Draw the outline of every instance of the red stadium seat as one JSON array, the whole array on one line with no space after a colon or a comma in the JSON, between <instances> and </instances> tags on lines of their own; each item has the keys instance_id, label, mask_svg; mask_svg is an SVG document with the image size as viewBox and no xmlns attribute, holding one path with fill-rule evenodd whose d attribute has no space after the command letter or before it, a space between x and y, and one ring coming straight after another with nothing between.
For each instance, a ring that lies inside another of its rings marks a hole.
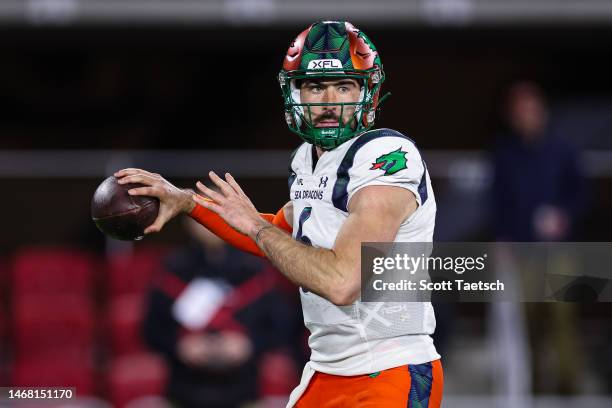
<instances>
[{"instance_id":1,"label":"red stadium seat","mask_svg":"<svg viewBox=\"0 0 612 408\"><path fill-rule=\"evenodd\" d=\"M145 353L139 353L120 357L112 361L110 368L108 381L110 398L114 407L122 408L126 406L129 402L145 396L160 396L164 394L165 387L167 379L167 370L164 361L159 357L153 354Z\"/></svg>"},{"instance_id":2,"label":"red stadium seat","mask_svg":"<svg viewBox=\"0 0 612 408\"><path fill-rule=\"evenodd\" d=\"M13 330L12 335L17 358L23 356L66 355L87 356L91 351L94 341L94 327L95 323L93 309L90 299L82 296L72 295L30 295L13 298Z\"/></svg>"},{"instance_id":3,"label":"red stadium seat","mask_svg":"<svg viewBox=\"0 0 612 408\"><path fill-rule=\"evenodd\" d=\"M6 259L0 255L0 305L4 304L4 300L7 295L7 291L9 279L8 274L8 265Z\"/></svg>"},{"instance_id":4,"label":"red stadium seat","mask_svg":"<svg viewBox=\"0 0 612 408\"><path fill-rule=\"evenodd\" d=\"M260 397L288 396L291 392L299 383L298 370L294 361L289 354L280 351L266 353L261 359L259 365L259 391Z\"/></svg>"},{"instance_id":5,"label":"red stadium seat","mask_svg":"<svg viewBox=\"0 0 612 408\"><path fill-rule=\"evenodd\" d=\"M113 298L109 301L107 313L107 321L110 345L112 351L115 356L123 355L138 352L146 350L140 333L141 325L144 312L144 297L141 295L124 295Z\"/></svg>"},{"instance_id":6,"label":"red stadium seat","mask_svg":"<svg viewBox=\"0 0 612 408\"><path fill-rule=\"evenodd\" d=\"M6 333L7 315L5 308L8 305L7 298L9 294L7 286L8 286L8 277L5 259L2 257L0 257L0 362L2 358L2 350L4 350L4 342Z\"/></svg>"},{"instance_id":7,"label":"red stadium seat","mask_svg":"<svg viewBox=\"0 0 612 408\"><path fill-rule=\"evenodd\" d=\"M2 305L0 305L0 384L6 384L6 369L5 364L7 345L7 340L6 336L7 328L6 330L7 321L7 317L4 309Z\"/></svg>"},{"instance_id":8,"label":"red stadium seat","mask_svg":"<svg viewBox=\"0 0 612 408\"><path fill-rule=\"evenodd\" d=\"M2 357L2 351L6 348L2 347L4 346L6 332L7 318L6 313L2 304L0 304L0 361Z\"/></svg>"},{"instance_id":9,"label":"red stadium seat","mask_svg":"<svg viewBox=\"0 0 612 408\"><path fill-rule=\"evenodd\" d=\"M143 294L149 285L152 277L159 270L163 258L168 252L168 248L162 247L148 246L150 247L140 247L133 252L115 254L110 256L108 263L108 275L109 295L112 297L127 294Z\"/></svg>"},{"instance_id":10,"label":"red stadium seat","mask_svg":"<svg viewBox=\"0 0 612 408\"><path fill-rule=\"evenodd\" d=\"M72 357L57 353L57 355L41 357L30 357L16 360L13 365L10 377L10 383L12 386L31 387L75 387L78 396L90 395L96 392L94 372L92 365L87 359Z\"/></svg>"},{"instance_id":11,"label":"red stadium seat","mask_svg":"<svg viewBox=\"0 0 612 408\"><path fill-rule=\"evenodd\" d=\"M74 249L58 247L28 247L20 250L15 254L12 267L13 291L15 296L22 294L44 294L48 293L63 294L90 294L93 285L95 258L89 253Z\"/></svg>"},{"instance_id":12,"label":"red stadium seat","mask_svg":"<svg viewBox=\"0 0 612 408\"><path fill-rule=\"evenodd\" d=\"M163 397L159 396L145 396L130 401L124 408L173 408L174 406L168 400Z\"/></svg>"}]
</instances>

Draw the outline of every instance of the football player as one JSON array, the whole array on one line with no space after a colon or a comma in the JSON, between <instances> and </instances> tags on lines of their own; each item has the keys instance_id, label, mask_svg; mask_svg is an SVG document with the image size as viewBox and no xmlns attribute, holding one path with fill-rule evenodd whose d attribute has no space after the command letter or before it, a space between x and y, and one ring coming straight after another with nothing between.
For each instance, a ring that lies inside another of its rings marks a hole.
<instances>
[{"instance_id":1,"label":"football player","mask_svg":"<svg viewBox=\"0 0 612 408\"><path fill-rule=\"evenodd\" d=\"M439 407L442 399L443 375L439 356L430 337L435 327L433 308L429 302L384 303L360 302L360 246L362 242L432 242L436 205L428 171L414 143L401 133L390 129L372 129L380 100L379 95L385 76L379 53L367 36L347 21L322 21L311 25L291 43L278 78L284 100L286 121L290 129L305 141L291 156L289 181L290 201L276 214L260 214L229 172L223 178L211 172L209 176L218 189L214 190L198 182L199 195L177 188L158 175L138 169L126 169L116 173L122 183L142 183L148 186L132 189L129 194L151 195L160 198L159 218L144 232L158 232L169 219L182 212L187 213L228 242L251 253L267 257L282 273L299 286L305 323L310 331L309 344L312 351L310 360L305 366L300 384L291 395L287 407Z\"/></svg>"}]
</instances>

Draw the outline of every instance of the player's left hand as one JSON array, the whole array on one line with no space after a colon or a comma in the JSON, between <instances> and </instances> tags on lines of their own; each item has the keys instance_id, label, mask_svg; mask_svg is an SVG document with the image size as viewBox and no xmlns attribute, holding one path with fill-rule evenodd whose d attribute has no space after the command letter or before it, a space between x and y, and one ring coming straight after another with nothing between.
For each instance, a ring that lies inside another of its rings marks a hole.
<instances>
[{"instance_id":1,"label":"player's left hand","mask_svg":"<svg viewBox=\"0 0 612 408\"><path fill-rule=\"evenodd\" d=\"M198 181L196 185L199 191L210 200L198 195L193 196L194 201L204 207L216 213L220 216L233 228L249 237L254 238L258 230L267 223L261 217L259 213L248 197L229 172L225 174L225 181L212 171L211 171L208 175L215 185L219 188L218 192L207 187L202 183Z\"/></svg>"}]
</instances>

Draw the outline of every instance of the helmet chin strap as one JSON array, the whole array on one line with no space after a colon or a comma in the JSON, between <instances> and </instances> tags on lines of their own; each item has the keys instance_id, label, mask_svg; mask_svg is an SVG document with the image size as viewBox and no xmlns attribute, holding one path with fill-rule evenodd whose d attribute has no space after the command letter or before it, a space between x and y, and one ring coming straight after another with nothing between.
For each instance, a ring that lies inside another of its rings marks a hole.
<instances>
[{"instance_id":1,"label":"helmet chin strap","mask_svg":"<svg viewBox=\"0 0 612 408\"><path fill-rule=\"evenodd\" d=\"M369 125L370 125L374 122L376 114L377 111L380 110L380 107L385 100L392 95L391 94L390 92L387 92L379 99L376 105L376 107L368 112L367 120Z\"/></svg>"},{"instance_id":2,"label":"helmet chin strap","mask_svg":"<svg viewBox=\"0 0 612 408\"><path fill-rule=\"evenodd\" d=\"M392 95L391 92L386 92L379 100L377 104L376 110L377 109L379 109L380 105L387 99Z\"/></svg>"}]
</instances>

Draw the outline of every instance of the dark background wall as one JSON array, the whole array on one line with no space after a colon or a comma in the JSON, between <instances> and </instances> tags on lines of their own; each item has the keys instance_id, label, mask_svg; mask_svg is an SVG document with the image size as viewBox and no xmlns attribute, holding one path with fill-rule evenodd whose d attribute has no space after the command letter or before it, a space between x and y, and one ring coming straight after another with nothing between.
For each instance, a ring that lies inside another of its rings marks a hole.
<instances>
[{"instance_id":1,"label":"dark background wall","mask_svg":"<svg viewBox=\"0 0 612 408\"><path fill-rule=\"evenodd\" d=\"M244 148L291 148L298 142L284 127L280 94L276 78L285 50L300 29L292 27L287 29L119 29L79 29L1 30L0 35L0 90L3 96L0 106L0 148ZM368 28L367 24L362 27L379 47L388 79L383 88L394 93L384 107L379 125L393 127L414 135L422 148L447 149L480 148L487 144L496 129L500 93L510 80L525 76L540 81L554 101L583 95L606 97L612 85L608 78L612 62L607 56L612 39L612 28L512 28L446 29Z\"/></svg>"},{"instance_id":2,"label":"dark background wall","mask_svg":"<svg viewBox=\"0 0 612 408\"><path fill-rule=\"evenodd\" d=\"M287 46L302 27L217 29L169 28L152 29L50 28L4 28L0 33L0 150L25 149L294 149L301 141L284 126L281 100L276 77ZM612 40L612 27L587 26L444 28L371 27L355 21L378 45L388 78L383 89L392 92L376 124L409 133L424 150L469 149L488 149L502 125L499 114L503 89L511 80L524 77L539 81L548 93L553 107L570 105L570 113L586 99L605 109L612 106L611 60L607 58ZM103 175L98 178L0 178L0 210L4 216L0 247L5 251L24 243L81 242L97 247L102 238L88 220L89 198ZM595 208L585 224L583 239L605 239L608 230L600 226L612 224L606 210L611 202L608 178L596 180ZM242 181L262 211L273 211L286 201L285 180L279 179L246 179ZM596 138L592 132L575 132L565 135L582 148L611 148L610 123L605 123ZM173 226L157 240L181 240L178 227ZM196 179L172 180L191 187ZM436 180L437 186L445 187L445 180ZM202 162L202 177L209 170ZM580 122L572 129L582 129Z\"/></svg>"}]
</instances>

